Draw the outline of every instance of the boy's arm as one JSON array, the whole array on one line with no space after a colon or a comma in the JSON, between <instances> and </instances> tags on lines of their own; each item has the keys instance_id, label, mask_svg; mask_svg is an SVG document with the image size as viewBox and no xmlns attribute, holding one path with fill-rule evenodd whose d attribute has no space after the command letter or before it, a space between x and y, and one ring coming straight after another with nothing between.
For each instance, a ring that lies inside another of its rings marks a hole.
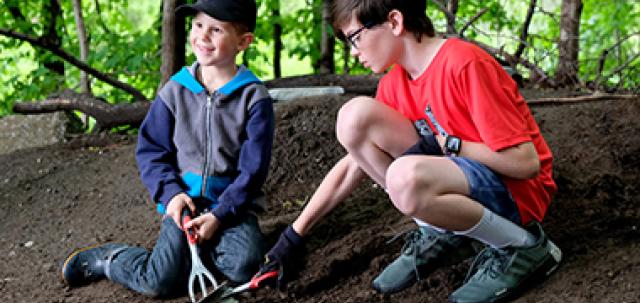
<instances>
[{"instance_id":1,"label":"boy's arm","mask_svg":"<svg viewBox=\"0 0 640 303\"><path fill-rule=\"evenodd\" d=\"M364 178L365 174L360 168L350 155L346 155L330 170L314 193L309 202L304 208L302 212L293 224L293 228L299 236L303 236L323 217L351 194Z\"/></svg>"},{"instance_id":2,"label":"boy's arm","mask_svg":"<svg viewBox=\"0 0 640 303\"><path fill-rule=\"evenodd\" d=\"M265 98L255 103L249 110L249 116L246 127L247 138L242 145L238 162L238 170L240 173L235 179L219 197L220 205L213 210L214 216L223 223L231 221L234 216L238 214L241 208L258 194L267 177L271 156L274 133L274 115L272 102L271 98Z\"/></svg>"},{"instance_id":3,"label":"boy's arm","mask_svg":"<svg viewBox=\"0 0 640 303\"><path fill-rule=\"evenodd\" d=\"M283 231L276 243L266 255L266 260L261 266L256 276L260 276L274 271L279 274L271 281L280 289L284 289L287 283L296 273L293 263L297 260L296 255L300 253L304 242L303 237L317 222L342 201L359 185L366 175L348 154L340 160L327 174L300 215L293 224Z\"/></svg>"},{"instance_id":4,"label":"boy's arm","mask_svg":"<svg viewBox=\"0 0 640 303\"><path fill-rule=\"evenodd\" d=\"M138 137L138 142L136 150L136 160L139 168L141 179L149 191L153 201L162 203L166 209L168 203L173 197L184 190L178 170L176 168L177 163L176 156L176 148L173 143L173 133L174 117L161 99L157 97L140 127Z\"/></svg>"},{"instance_id":5,"label":"boy's arm","mask_svg":"<svg viewBox=\"0 0 640 303\"><path fill-rule=\"evenodd\" d=\"M484 164L494 171L505 176L517 179L529 179L535 177L539 173L540 163L538 155L532 142L526 142L497 151L493 151L485 144L476 142L464 141L461 146L459 156L463 156L475 160ZM437 137L441 144L444 144L444 139L441 135Z\"/></svg>"}]
</instances>

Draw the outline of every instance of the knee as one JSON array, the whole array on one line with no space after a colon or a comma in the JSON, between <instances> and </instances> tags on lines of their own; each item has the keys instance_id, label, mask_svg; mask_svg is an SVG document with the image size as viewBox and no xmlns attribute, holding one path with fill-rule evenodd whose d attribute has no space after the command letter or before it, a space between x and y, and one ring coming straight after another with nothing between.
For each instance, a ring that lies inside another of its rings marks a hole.
<instances>
[{"instance_id":1,"label":"knee","mask_svg":"<svg viewBox=\"0 0 640 303\"><path fill-rule=\"evenodd\" d=\"M229 280L236 282L245 282L250 280L254 274L258 271L260 262L262 261L263 255L259 254L252 254L250 255L238 256L234 256L234 258L229 258L223 268L219 268Z\"/></svg>"},{"instance_id":2,"label":"knee","mask_svg":"<svg viewBox=\"0 0 640 303\"><path fill-rule=\"evenodd\" d=\"M423 209L428 206L433 196L432 192L433 184L432 180L433 175L426 171L424 165L416 161L412 161L410 157L400 157L389 166L386 175L386 185L389 196L397 209L404 214L410 216L415 216L419 209Z\"/></svg>"},{"instance_id":3,"label":"knee","mask_svg":"<svg viewBox=\"0 0 640 303\"><path fill-rule=\"evenodd\" d=\"M359 141L360 137L364 134L369 122L370 112L370 108L375 100L368 97L356 97L343 105L340 109L337 116L336 129L338 141L345 147L352 146L355 142Z\"/></svg>"}]
</instances>

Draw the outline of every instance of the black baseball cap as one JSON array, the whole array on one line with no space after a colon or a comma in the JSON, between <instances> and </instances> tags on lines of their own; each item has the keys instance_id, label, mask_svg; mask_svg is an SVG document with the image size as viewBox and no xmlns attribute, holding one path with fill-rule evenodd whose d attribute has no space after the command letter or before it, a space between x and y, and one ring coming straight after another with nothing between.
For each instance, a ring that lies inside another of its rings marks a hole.
<instances>
[{"instance_id":1,"label":"black baseball cap","mask_svg":"<svg viewBox=\"0 0 640 303\"><path fill-rule=\"evenodd\" d=\"M253 32L255 28L256 22L257 9L255 0L199 0L194 4L187 4L179 6L176 10L176 14L184 16L190 15L194 15L198 12L202 12L218 20L229 22L235 22L246 25L249 31Z\"/></svg>"}]
</instances>

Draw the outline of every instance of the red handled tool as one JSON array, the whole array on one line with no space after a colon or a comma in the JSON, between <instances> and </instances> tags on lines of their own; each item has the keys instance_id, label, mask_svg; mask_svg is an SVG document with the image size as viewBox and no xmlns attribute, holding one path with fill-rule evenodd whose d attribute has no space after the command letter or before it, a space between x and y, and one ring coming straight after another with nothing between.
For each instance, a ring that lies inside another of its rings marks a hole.
<instances>
[{"instance_id":1,"label":"red handled tool","mask_svg":"<svg viewBox=\"0 0 640 303\"><path fill-rule=\"evenodd\" d=\"M217 291L222 288L218 284L214 277L206 268L202 263L197 250L195 232L193 229L184 229L188 242L192 261L192 266L188 283L189 287L188 289L190 298L193 303L202 302L206 300ZM201 292L203 298L196 302L194 287L194 283L197 276ZM182 215L182 226L184 228L185 224L192 220L188 210L184 209ZM205 278L211 283L214 289L212 293L208 294Z\"/></svg>"},{"instance_id":2,"label":"red handled tool","mask_svg":"<svg viewBox=\"0 0 640 303\"><path fill-rule=\"evenodd\" d=\"M276 270L270 271L263 274L258 273L248 282L244 284L238 286L234 288L226 287L221 287L215 290L207 299L208 302L220 302L227 298L239 293L246 291L255 290L262 287L262 282L268 279L273 278L278 276L279 272Z\"/></svg>"}]
</instances>

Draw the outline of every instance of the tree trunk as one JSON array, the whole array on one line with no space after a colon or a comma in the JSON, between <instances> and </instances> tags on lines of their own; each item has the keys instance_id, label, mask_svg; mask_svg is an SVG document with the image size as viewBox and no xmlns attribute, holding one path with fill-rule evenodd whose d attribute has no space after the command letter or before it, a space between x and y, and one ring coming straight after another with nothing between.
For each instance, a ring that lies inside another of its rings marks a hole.
<instances>
[{"instance_id":1,"label":"tree trunk","mask_svg":"<svg viewBox=\"0 0 640 303\"><path fill-rule=\"evenodd\" d=\"M44 3L44 11L50 12L50 15L46 16L43 21L45 28L45 34L42 35L42 39L47 39L52 44L59 46L61 42L58 36L56 28L57 20L58 17L61 13L61 9L59 4L56 0L51 0L48 4ZM64 62L44 55L40 49L36 49L36 56L42 65L51 71L59 75L64 76ZM5 1L5 4L10 13L18 22L30 23L32 22L26 20L26 18L18 6L18 1ZM27 32L31 35L37 35L31 27Z\"/></svg>"},{"instance_id":2,"label":"tree trunk","mask_svg":"<svg viewBox=\"0 0 640 303\"><path fill-rule=\"evenodd\" d=\"M83 18L81 0L73 0L74 17L75 19L80 49L80 61L87 63L89 50L87 37ZM80 71L80 84L81 92L84 93L90 94L91 92L90 84L88 74L84 71Z\"/></svg>"},{"instance_id":3,"label":"tree trunk","mask_svg":"<svg viewBox=\"0 0 640 303\"><path fill-rule=\"evenodd\" d=\"M273 70L275 78L281 78L281 55L283 47L282 38L282 28L280 10L280 0L273 0L273 5L272 14L274 22L273 25L273 38L274 42L273 57Z\"/></svg>"},{"instance_id":4,"label":"tree trunk","mask_svg":"<svg viewBox=\"0 0 640 303\"><path fill-rule=\"evenodd\" d=\"M182 18L177 18L175 12L176 7L184 3L184 0L163 0L162 5L162 61L160 70L161 72L161 79L159 85L159 89L168 81L170 77L181 69L185 64L185 41L186 37L185 20Z\"/></svg>"},{"instance_id":5,"label":"tree trunk","mask_svg":"<svg viewBox=\"0 0 640 303\"><path fill-rule=\"evenodd\" d=\"M458 0L449 0L448 4L447 5L447 10L452 13L447 15L447 34L453 35L457 33L456 28L456 17L458 9Z\"/></svg>"},{"instance_id":6,"label":"tree trunk","mask_svg":"<svg viewBox=\"0 0 640 303\"><path fill-rule=\"evenodd\" d=\"M560 32L559 53L559 60L556 75L556 81L559 86L574 86L579 83L578 74L579 62L578 64L579 44L579 30L580 20L583 4L581 0L563 0L561 10Z\"/></svg>"},{"instance_id":7,"label":"tree trunk","mask_svg":"<svg viewBox=\"0 0 640 303\"><path fill-rule=\"evenodd\" d=\"M342 42L343 48L343 73L344 75L348 75L350 72L351 67L350 64L350 51L351 51L349 43L344 42L343 44Z\"/></svg>"},{"instance_id":8,"label":"tree trunk","mask_svg":"<svg viewBox=\"0 0 640 303\"><path fill-rule=\"evenodd\" d=\"M60 4L57 0L50 0L49 4L45 4L45 10L51 13L45 18L49 18L48 22L44 22L45 29L44 30L43 38L46 39L53 45L60 47L62 42L58 34L57 27L57 20L62 14L62 10ZM43 63L45 67L62 76L65 74L64 62L53 58L50 59L46 59Z\"/></svg>"},{"instance_id":9,"label":"tree trunk","mask_svg":"<svg viewBox=\"0 0 640 303\"><path fill-rule=\"evenodd\" d=\"M321 51L319 66L319 74L331 74L335 73L334 54L335 38L333 34L329 32L330 26L330 12L331 8L330 1L324 0L322 3L322 24Z\"/></svg>"}]
</instances>

